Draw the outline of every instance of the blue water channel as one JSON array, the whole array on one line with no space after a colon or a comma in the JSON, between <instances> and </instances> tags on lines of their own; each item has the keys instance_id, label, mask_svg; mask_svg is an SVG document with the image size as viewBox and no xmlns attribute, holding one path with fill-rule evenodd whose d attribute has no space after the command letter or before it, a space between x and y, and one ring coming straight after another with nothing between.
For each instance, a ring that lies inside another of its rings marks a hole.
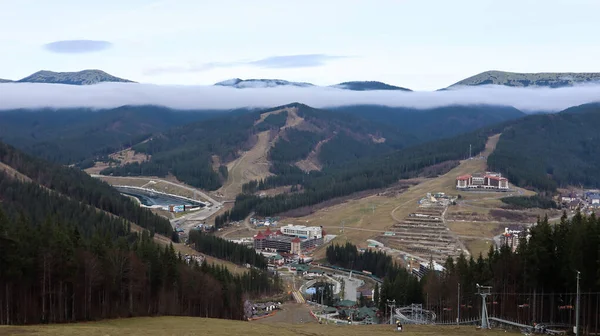
<instances>
[{"instance_id":1,"label":"blue water channel","mask_svg":"<svg viewBox=\"0 0 600 336\"><path fill-rule=\"evenodd\" d=\"M115 188L123 194L134 197L140 201L140 203L146 206L153 206L157 205L159 206L180 205L203 206L203 203L195 202L182 198L169 196L161 194L152 193L141 190L118 187Z\"/></svg>"}]
</instances>

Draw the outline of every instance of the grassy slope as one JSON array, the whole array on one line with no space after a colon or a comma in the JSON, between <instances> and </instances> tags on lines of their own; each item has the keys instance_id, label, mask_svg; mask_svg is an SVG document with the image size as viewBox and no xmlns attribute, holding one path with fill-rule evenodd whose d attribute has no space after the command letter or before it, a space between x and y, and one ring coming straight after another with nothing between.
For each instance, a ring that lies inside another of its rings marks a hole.
<instances>
[{"instance_id":1,"label":"grassy slope","mask_svg":"<svg viewBox=\"0 0 600 336\"><path fill-rule=\"evenodd\" d=\"M487 169L486 161L481 159L463 161L449 172L436 178L427 179L423 182L411 187L404 192L394 197L380 196L374 195L350 201L319 210L310 215L298 218L285 219L285 223L290 223L308 225L322 225L328 233L339 235L336 241L342 242L347 240L362 247L366 247L366 239L375 238L392 226L395 221L401 221L410 213L415 211L418 206L417 201L429 192L443 192L453 195L459 194L455 188L455 180L457 176L483 171ZM472 243L465 238L468 248L477 254L482 248L481 239L477 239ZM483 156L489 155L495 148L499 135L490 138ZM452 223L451 229L459 234L464 231L462 226L469 223ZM491 232L498 226L489 227L485 225L480 238L491 238L491 235L485 233ZM473 194L468 198L475 200L488 197L489 193ZM324 258L324 248L320 248L315 254L316 259ZM345 232L340 234L340 225L344 220Z\"/></svg>"},{"instance_id":2,"label":"grassy slope","mask_svg":"<svg viewBox=\"0 0 600 336\"><path fill-rule=\"evenodd\" d=\"M199 335L289 336L294 335L328 336L365 335L375 336L396 334L392 326L386 325L364 326L341 326L313 324L290 324L276 323L272 324L187 317L149 317L111 320L96 322L54 325L16 326L0 326L0 336L9 335L50 335L73 336L85 335L89 336L126 335L136 336ZM406 326L404 336L418 335L427 336L439 335L459 336L479 335L483 332L472 326L459 327L451 326L412 326ZM489 336L507 334L502 330L491 330L484 333Z\"/></svg>"}]
</instances>

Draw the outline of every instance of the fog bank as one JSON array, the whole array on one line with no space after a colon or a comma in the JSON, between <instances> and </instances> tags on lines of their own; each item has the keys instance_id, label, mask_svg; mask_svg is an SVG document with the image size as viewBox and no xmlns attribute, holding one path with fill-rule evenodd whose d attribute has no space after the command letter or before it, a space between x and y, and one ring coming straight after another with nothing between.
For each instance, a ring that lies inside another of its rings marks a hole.
<instances>
[{"instance_id":1,"label":"fog bank","mask_svg":"<svg viewBox=\"0 0 600 336\"><path fill-rule=\"evenodd\" d=\"M289 87L239 89L217 86L162 86L147 84L121 83L105 83L83 86L53 84L7 83L0 85L0 109L31 108L51 107L56 108L78 107L111 108L126 105L159 105L177 109L228 109L246 107L270 107L298 102L319 108L363 104L374 104L394 107L429 108L451 105L464 105L481 104L513 106L525 112L538 111L558 111L576 105L600 101L600 85L584 85L559 89L541 88L519 88L496 86L461 87L443 91L425 92L379 91L354 91L325 87L311 87L307 88Z\"/></svg>"}]
</instances>

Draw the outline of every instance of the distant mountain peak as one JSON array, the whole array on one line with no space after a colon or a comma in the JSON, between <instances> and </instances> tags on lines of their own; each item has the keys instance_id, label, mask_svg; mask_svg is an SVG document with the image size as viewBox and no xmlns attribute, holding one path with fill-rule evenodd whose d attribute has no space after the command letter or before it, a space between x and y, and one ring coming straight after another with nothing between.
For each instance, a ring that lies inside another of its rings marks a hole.
<instances>
[{"instance_id":1,"label":"distant mountain peak","mask_svg":"<svg viewBox=\"0 0 600 336\"><path fill-rule=\"evenodd\" d=\"M412 90L402 87L387 84L382 82L376 81L347 81L349 82L344 82L331 86L336 88L357 91L387 90L412 91Z\"/></svg>"},{"instance_id":2,"label":"distant mountain peak","mask_svg":"<svg viewBox=\"0 0 600 336\"><path fill-rule=\"evenodd\" d=\"M93 69L88 69L76 72L57 72L46 70L42 70L35 73L22 79L17 81L23 83L49 83L58 84L81 85L90 85L105 82L115 82L134 83L132 81L113 76L101 70Z\"/></svg>"},{"instance_id":3,"label":"distant mountain peak","mask_svg":"<svg viewBox=\"0 0 600 336\"><path fill-rule=\"evenodd\" d=\"M278 79L246 79L234 78L227 80L223 81L213 84L216 86L225 86L237 88L264 88L284 86L305 87L310 87L315 86L311 83L299 82L294 82Z\"/></svg>"},{"instance_id":4,"label":"distant mountain peak","mask_svg":"<svg viewBox=\"0 0 600 336\"><path fill-rule=\"evenodd\" d=\"M576 84L598 82L600 81L600 73L582 73L562 72L550 73L552 72L538 73L523 73L507 72L495 70L489 70L460 81L449 87L460 86L495 85L500 85L516 87L546 87L555 88L572 86Z\"/></svg>"}]
</instances>

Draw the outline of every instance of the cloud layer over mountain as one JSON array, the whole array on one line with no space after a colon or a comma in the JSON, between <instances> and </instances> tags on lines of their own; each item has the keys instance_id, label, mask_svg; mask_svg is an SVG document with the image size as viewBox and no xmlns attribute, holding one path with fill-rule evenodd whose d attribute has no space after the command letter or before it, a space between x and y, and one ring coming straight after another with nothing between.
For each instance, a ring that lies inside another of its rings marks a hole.
<instances>
[{"instance_id":1,"label":"cloud layer over mountain","mask_svg":"<svg viewBox=\"0 0 600 336\"><path fill-rule=\"evenodd\" d=\"M295 87L281 87L261 89L239 89L215 86L163 86L144 84L104 83L86 86L79 86L52 84L10 83L0 85L0 109L51 107L55 108L80 107L110 108L125 105L160 105L180 109L227 109L245 107L271 107L296 102L300 102L317 108L361 104L373 104L397 107L429 108L441 106L483 104L513 106L524 111L557 111L576 105L600 101L600 85L585 85L558 89L536 88L518 88L495 86L463 87L450 90L431 92L373 91L352 91L322 87L299 88Z\"/></svg>"}]
</instances>

